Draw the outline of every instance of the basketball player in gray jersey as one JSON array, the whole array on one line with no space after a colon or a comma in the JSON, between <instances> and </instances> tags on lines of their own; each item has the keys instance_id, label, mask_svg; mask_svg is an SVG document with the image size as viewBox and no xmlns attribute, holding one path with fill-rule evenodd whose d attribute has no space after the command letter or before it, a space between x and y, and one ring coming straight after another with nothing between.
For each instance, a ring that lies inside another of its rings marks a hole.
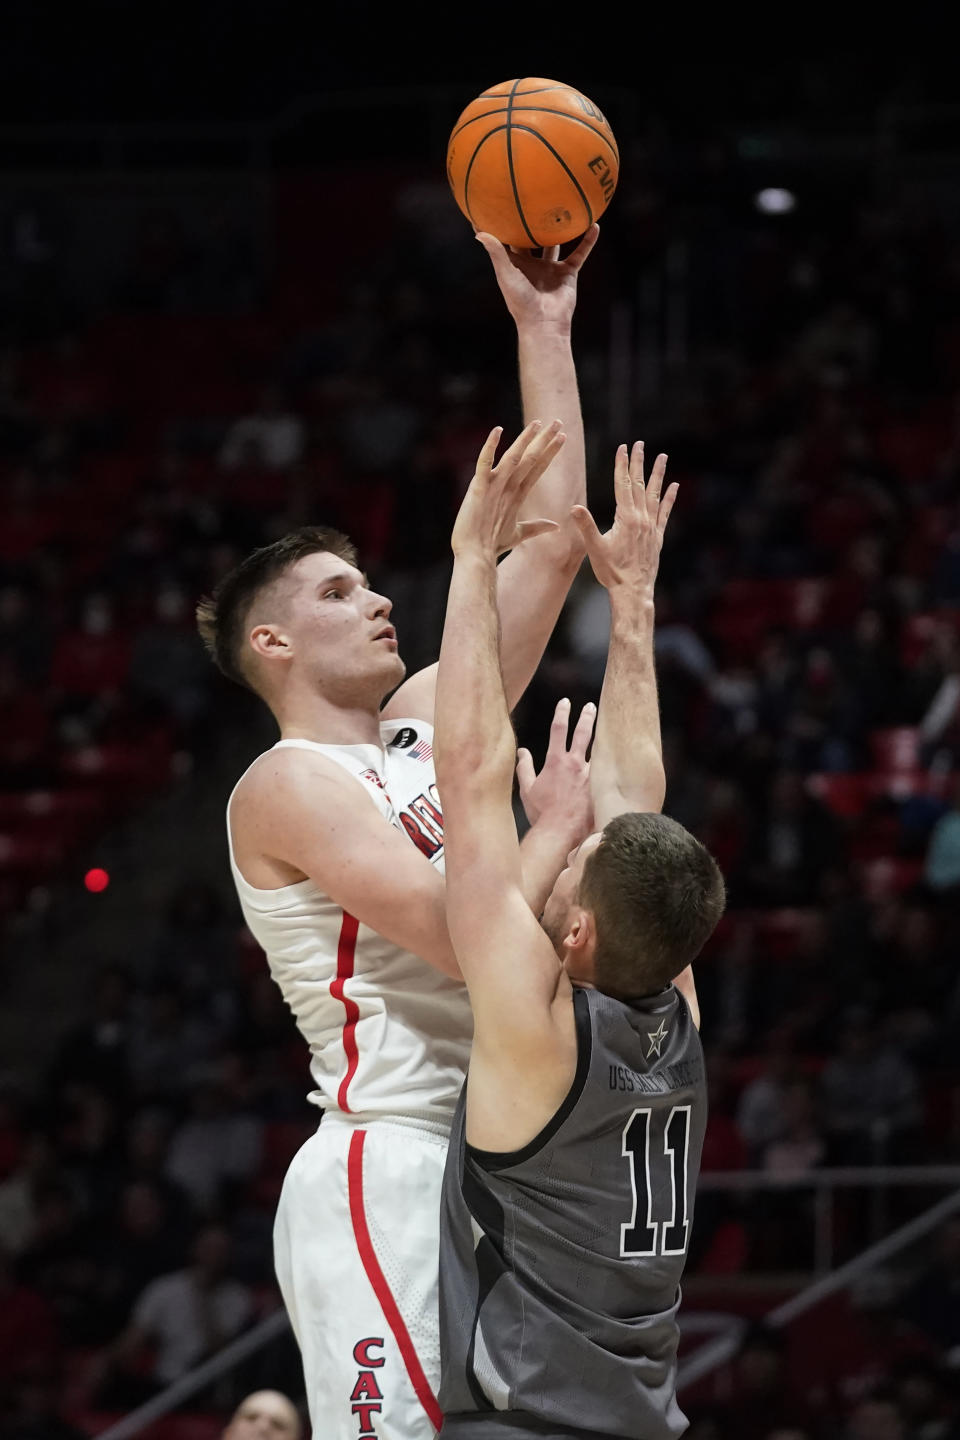
<instances>
[{"instance_id":1,"label":"basketball player in gray jersey","mask_svg":"<svg viewBox=\"0 0 960 1440\"><path fill-rule=\"evenodd\" d=\"M526 487L493 470L494 431L452 535L455 563L439 667L435 755L446 820L448 925L474 1010L475 1036L446 1166L441 1221L441 1396L444 1440L490 1440L504 1436L598 1436L669 1440L687 1429L676 1399L677 1312L706 1116L704 1069L691 964L723 912L725 887L714 860L688 832L660 814L665 789L653 660L653 590L663 536L677 486L660 495L667 458L660 455L645 485L642 446L618 450L615 469L616 518L605 536L582 506L571 512L611 605L611 640L590 768L595 830L572 852L538 923L523 899L520 855L511 806L514 743L499 665L495 583L497 554L518 542L517 513Z\"/></svg>"}]
</instances>

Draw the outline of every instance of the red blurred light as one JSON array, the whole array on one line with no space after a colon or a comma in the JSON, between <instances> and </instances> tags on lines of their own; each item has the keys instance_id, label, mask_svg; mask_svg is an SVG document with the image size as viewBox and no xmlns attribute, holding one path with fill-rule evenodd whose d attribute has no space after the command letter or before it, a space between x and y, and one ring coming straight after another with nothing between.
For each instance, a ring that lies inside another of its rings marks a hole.
<instances>
[{"instance_id":1,"label":"red blurred light","mask_svg":"<svg viewBox=\"0 0 960 1440\"><path fill-rule=\"evenodd\" d=\"M110 882L110 876L105 869L96 867L87 871L84 878L84 884L87 890L92 893L99 893L105 890Z\"/></svg>"}]
</instances>

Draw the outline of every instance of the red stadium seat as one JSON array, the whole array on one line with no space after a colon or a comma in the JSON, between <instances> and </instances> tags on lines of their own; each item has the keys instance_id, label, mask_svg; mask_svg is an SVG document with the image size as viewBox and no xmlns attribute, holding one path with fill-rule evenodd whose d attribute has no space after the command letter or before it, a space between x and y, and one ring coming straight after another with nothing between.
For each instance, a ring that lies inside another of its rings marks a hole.
<instances>
[{"instance_id":1,"label":"red stadium seat","mask_svg":"<svg viewBox=\"0 0 960 1440\"><path fill-rule=\"evenodd\" d=\"M103 799L95 789L70 788L61 790L38 790L22 792L0 793L0 827L11 829L20 835L40 839L46 837L63 846L73 845L94 829L103 813Z\"/></svg>"},{"instance_id":2,"label":"red stadium seat","mask_svg":"<svg viewBox=\"0 0 960 1440\"><path fill-rule=\"evenodd\" d=\"M862 814L866 807L871 793L871 776L860 773L816 773L807 777L806 785L809 792L819 800L835 815L843 819L853 819Z\"/></svg>"},{"instance_id":3,"label":"red stadium seat","mask_svg":"<svg viewBox=\"0 0 960 1440\"><path fill-rule=\"evenodd\" d=\"M30 880L36 880L48 873L62 859L63 848L52 835L38 836L7 830L0 833L0 873L18 874Z\"/></svg>"},{"instance_id":4,"label":"red stadium seat","mask_svg":"<svg viewBox=\"0 0 960 1440\"><path fill-rule=\"evenodd\" d=\"M160 786L170 778L170 751L156 744L114 742L109 744L85 746L66 753L61 760L61 772L66 779L95 784L101 787L125 789L130 786L147 790Z\"/></svg>"},{"instance_id":5,"label":"red stadium seat","mask_svg":"<svg viewBox=\"0 0 960 1440\"><path fill-rule=\"evenodd\" d=\"M51 664L50 681L52 686L69 694L91 696L121 688L129 666L130 642L126 634L114 630L101 636L74 631L64 633L56 645Z\"/></svg>"}]
</instances>

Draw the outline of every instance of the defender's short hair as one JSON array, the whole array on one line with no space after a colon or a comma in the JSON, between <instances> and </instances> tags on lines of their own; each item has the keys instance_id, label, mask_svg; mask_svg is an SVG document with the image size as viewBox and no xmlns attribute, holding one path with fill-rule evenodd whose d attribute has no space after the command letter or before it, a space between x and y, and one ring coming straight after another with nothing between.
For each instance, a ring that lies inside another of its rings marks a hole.
<instances>
[{"instance_id":1,"label":"defender's short hair","mask_svg":"<svg viewBox=\"0 0 960 1440\"><path fill-rule=\"evenodd\" d=\"M623 999L659 992L691 963L715 928L725 908L725 887L719 868L705 847L680 824L660 814L632 812L615 817L604 829L599 846L587 857L579 887L579 903L593 913L596 927L595 980L598 989Z\"/></svg>"},{"instance_id":2,"label":"defender's short hair","mask_svg":"<svg viewBox=\"0 0 960 1440\"><path fill-rule=\"evenodd\" d=\"M224 675L247 688L254 688L244 668L245 629L250 610L256 597L307 555L328 551L354 567L357 563L357 552L351 541L339 531L327 527L306 526L254 551L221 579L210 596L200 600L196 613L199 633L208 652Z\"/></svg>"}]
</instances>

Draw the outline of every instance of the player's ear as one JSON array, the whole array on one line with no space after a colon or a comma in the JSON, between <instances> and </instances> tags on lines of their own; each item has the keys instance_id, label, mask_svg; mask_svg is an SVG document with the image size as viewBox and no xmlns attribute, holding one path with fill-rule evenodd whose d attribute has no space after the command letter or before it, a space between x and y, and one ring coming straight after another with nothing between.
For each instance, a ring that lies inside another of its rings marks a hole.
<instances>
[{"instance_id":1,"label":"player's ear","mask_svg":"<svg viewBox=\"0 0 960 1440\"><path fill-rule=\"evenodd\" d=\"M595 920L592 912L578 907L573 910L564 943L569 953L585 960L592 955L596 942L596 931Z\"/></svg>"},{"instance_id":2,"label":"player's ear","mask_svg":"<svg viewBox=\"0 0 960 1440\"><path fill-rule=\"evenodd\" d=\"M248 638L251 647L257 656L270 660L291 658L293 651L292 641L286 631L276 624L259 624L252 629Z\"/></svg>"}]
</instances>

